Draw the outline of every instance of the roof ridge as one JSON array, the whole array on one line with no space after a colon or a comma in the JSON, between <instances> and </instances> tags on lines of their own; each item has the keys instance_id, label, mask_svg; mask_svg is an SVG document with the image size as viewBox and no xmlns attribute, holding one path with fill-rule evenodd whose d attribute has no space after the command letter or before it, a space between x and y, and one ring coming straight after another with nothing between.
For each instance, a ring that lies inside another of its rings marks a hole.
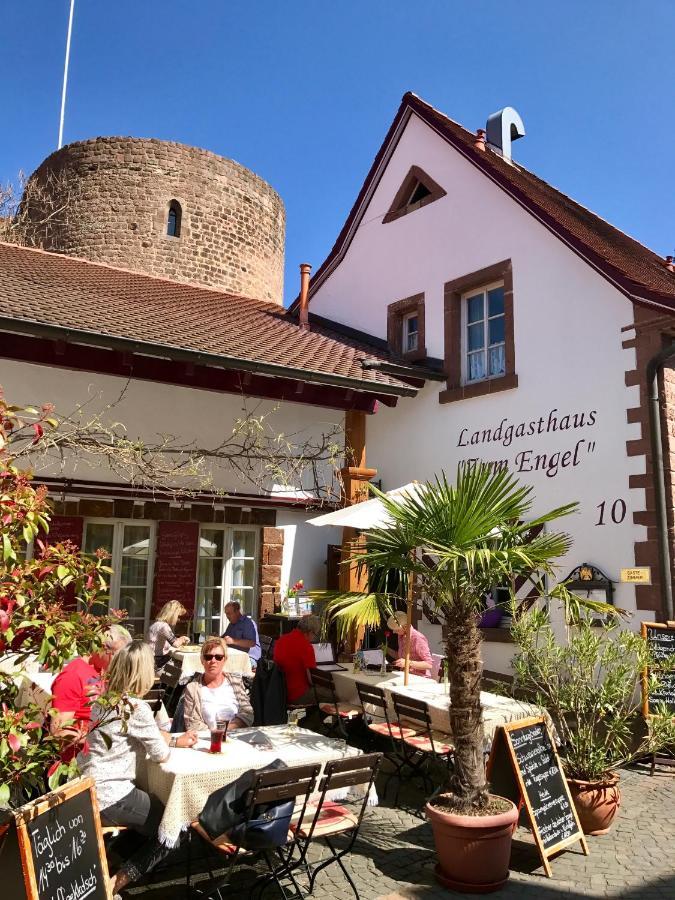
<instances>
[{"instance_id":1,"label":"roof ridge","mask_svg":"<svg viewBox=\"0 0 675 900\"><path fill-rule=\"evenodd\" d=\"M0 240L0 247L6 247L13 250L27 251L49 257L113 271L117 273L138 277L166 284L182 289L202 291L228 297L232 299L248 301L268 306L272 309L287 312L283 305L226 291L221 288L202 285L189 282L182 282L146 272L113 265L109 263L94 261L87 258L31 246Z\"/></svg>"}]
</instances>

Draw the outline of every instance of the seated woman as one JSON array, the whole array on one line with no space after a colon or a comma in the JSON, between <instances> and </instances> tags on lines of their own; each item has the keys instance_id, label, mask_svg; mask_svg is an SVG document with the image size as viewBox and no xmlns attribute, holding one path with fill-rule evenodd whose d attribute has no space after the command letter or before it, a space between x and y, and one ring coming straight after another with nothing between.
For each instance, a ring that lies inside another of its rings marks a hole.
<instances>
[{"instance_id":1,"label":"seated woman","mask_svg":"<svg viewBox=\"0 0 675 900\"><path fill-rule=\"evenodd\" d=\"M426 677L431 677L433 662L428 640L416 629L412 625L408 626L407 621L407 616L405 612L395 612L387 621L387 627L398 636L398 652L389 651L389 655L394 657L394 665L398 668L404 669L406 649L408 643L410 648L409 661L409 670L414 673Z\"/></svg>"},{"instance_id":2,"label":"seated woman","mask_svg":"<svg viewBox=\"0 0 675 900\"><path fill-rule=\"evenodd\" d=\"M173 630L180 618L187 614L185 607L178 601L174 600L164 604L156 618L150 626L146 640L154 654L155 668L160 669L167 663L170 657L171 648L183 646L189 642L189 638L185 636L177 637Z\"/></svg>"},{"instance_id":3,"label":"seated woman","mask_svg":"<svg viewBox=\"0 0 675 900\"><path fill-rule=\"evenodd\" d=\"M127 885L149 872L171 851L157 840L158 827L163 814L163 806L157 799L135 786L137 755L147 756L155 762L165 762L170 756L169 746L190 747L198 740L193 732L170 736L159 730L149 704L142 699L154 683L153 655L146 643L136 640L117 652L110 663L106 677L106 691L126 696L130 703L130 715L125 723L119 716L106 720L103 709L96 703L92 710L92 728L88 736L88 751L79 753L77 760L82 775L93 777L103 825L128 826L148 839L124 864L111 881L111 892L114 896Z\"/></svg>"},{"instance_id":4,"label":"seated woman","mask_svg":"<svg viewBox=\"0 0 675 900\"><path fill-rule=\"evenodd\" d=\"M244 687L241 675L223 672L227 655L227 645L221 637L211 637L206 640L201 649L201 660L205 671L187 685L184 692L184 719L186 728L198 731L210 730L219 714L229 719L229 729L250 726L253 722L253 711L249 697Z\"/></svg>"}]
</instances>

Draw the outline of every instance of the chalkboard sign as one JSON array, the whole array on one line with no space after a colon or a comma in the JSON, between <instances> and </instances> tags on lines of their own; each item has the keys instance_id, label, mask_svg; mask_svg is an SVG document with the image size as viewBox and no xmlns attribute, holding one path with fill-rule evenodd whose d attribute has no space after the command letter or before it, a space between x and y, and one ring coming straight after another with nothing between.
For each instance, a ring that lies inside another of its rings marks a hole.
<instances>
[{"instance_id":1,"label":"chalkboard sign","mask_svg":"<svg viewBox=\"0 0 675 900\"><path fill-rule=\"evenodd\" d=\"M110 900L107 863L97 802L92 778L82 778L67 784L63 787L13 812L14 824L2 850L2 873L3 893L9 888L7 896L17 900L21 897L32 900Z\"/></svg>"},{"instance_id":2,"label":"chalkboard sign","mask_svg":"<svg viewBox=\"0 0 675 900\"><path fill-rule=\"evenodd\" d=\"M160 521L158 525L157 550L155 569L155 580L153 598L153 609L158 611L164 603L177 599L191 613L194 607L199 541L199 522L182 522Z\"/></svg>"},{"instance_id":3,"label":"chalkboard sign","mask_svg":"<svg viewBox=\"0 0 675 900\"><path fill-rule=\"evenodd\" d=\"M544 719L539 717L520 720L500 727L495 735L488 764L487 775L493 793L506 797L521 806L529 820L547 876L553 875L547 857L577 841L581 842L584 853L588 856L588 849L551 735Z\"/></svg>"},{"instance_id":4,"label":"chalkboard sign","mask_svg":"<svg viewBox=\"0 0 675 900\"><path fill-rule=\"evenodd\" d=\"M643 695L643 712L646 717L650 715L655 704L664 704L669 711L675 713L675 621L666 624L656 623L642 623L642 635L646 640L650 650L654 665L643 673L642 683ZM656 686L649 684L649 675L655 676L657 680Z\"/></svg>"}]
</instances>

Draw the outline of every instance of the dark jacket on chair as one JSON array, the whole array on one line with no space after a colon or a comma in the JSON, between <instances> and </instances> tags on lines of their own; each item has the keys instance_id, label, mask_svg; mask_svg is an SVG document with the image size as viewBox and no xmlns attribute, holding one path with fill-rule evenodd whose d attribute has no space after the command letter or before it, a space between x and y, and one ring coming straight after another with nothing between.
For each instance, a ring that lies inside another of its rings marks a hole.
<instances>
[{"instance_id":1,"label":"dark jacket on chair","mask_svg":"<svg viewBox=\"0 0 675 900\"><path fill-rule=\"evenodd\" d=\"M275 663L267 660L260 660L258 664L253 682L251 699L253 707L255 725L272 725L285 724L287 720L287 704L285 676Z\"/></svg>"}]
</instances>

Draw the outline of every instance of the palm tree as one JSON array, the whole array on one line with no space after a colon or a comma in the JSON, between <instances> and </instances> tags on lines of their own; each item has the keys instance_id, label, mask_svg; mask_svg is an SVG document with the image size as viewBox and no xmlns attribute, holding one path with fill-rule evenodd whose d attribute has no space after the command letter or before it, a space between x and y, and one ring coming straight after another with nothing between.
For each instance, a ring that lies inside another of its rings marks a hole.
<instances>
[{"instance_id":1,"label":"palm tree","mask_svg":"<svg viewBox=\"0 0 675 900\"><path fill-rule=\"evenodd\" d=\"M489 802L484 768L480 689L482 672L481 635L478 625L485 595L499 585L512 585L519 576L533 577L536 584L543 585L543 576L554 574L554 561L570 550L571 538L563 532L546 533L542 526L575 511L578 504L569 504L527 521L532 505L532 488L521 485L507 472L482 464L459 466L454 486L443 475L417 487L416 491L395 500L373 488L388 513L392 523L368 532L365 545L349 560L376 572L397 571L403 584L413 577L435 607L435 611L445 620L450 697L450 721L455 747L455 764L443 801L459 812L484 809ZM348 635L353 628L377 626L392 607L392 597L388 593L341 594L327 602L326 618L336 624L340 638Z\"/></svg>"}]
</instances>

